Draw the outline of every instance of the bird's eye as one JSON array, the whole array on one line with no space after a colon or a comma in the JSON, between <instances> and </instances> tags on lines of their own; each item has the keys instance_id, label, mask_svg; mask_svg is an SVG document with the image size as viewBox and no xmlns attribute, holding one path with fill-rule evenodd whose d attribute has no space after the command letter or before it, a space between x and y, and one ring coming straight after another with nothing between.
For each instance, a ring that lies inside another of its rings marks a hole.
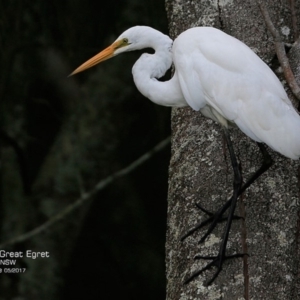
<instances>
[{"instance_id":1,"label":"bird's eye","mask_svg":"<svg viewBox=\"0 0 300 300\"><path fill-rule=\"evenodd\" d=\"M128 43L128 39L127 38L123 38L123 43L127 44Z\"/></svg>"}]
</instances>

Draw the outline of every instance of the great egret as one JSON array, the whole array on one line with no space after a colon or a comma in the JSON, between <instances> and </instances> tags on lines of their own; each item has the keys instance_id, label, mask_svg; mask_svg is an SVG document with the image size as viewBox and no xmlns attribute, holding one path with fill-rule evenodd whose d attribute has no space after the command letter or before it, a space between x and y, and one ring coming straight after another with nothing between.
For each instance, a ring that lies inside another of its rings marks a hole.
<instances>
[{"instance_id":1,"label":"great egret","mask_svg":"<svg viewBox=\"0 0 300 300\"><path fill-rule=\"evenodd\" d=\"M271 158L261 143L265 143L274 150L291 159L298 159L300 155L300 117L293 107L283 87L278 79L268 66L245 44L233 37L217 29L208 27L198 27L189 29L179 35L174 42L167 36L152 28L145 26L135 26L122 33L113 44L77 68L71 75L75 74L124 52L151 47L155 50L154 54L143 53L133 67L132 72L135 84L141 93L155 103L166 106L179 107L188 106L222 125L229 150L234 174L234 187L233 196L215 214L211 214L207 220L198 224L184 235L182 239L189 235L197 229L211 222L210 226L202 241L209 235L219 221L223 219L223 213L230 207L227 223L218 256L212 257L195 257L213 259L204 268L192 274L185 282L187 283L204 271L213 266L218 268L208 285L215 279L221 270L224 260L245 254L226 256L225 254L228 237L238 196L264 172L268 169L272 162ZM229 135L228 127L229 123L237 126L248 136L257 142L265 159L265 163L243 186L240 172ZM175 68L175 73L169 81L161 82L157 80L171 67L173 61Z\"/></svg>"}]
</instances>

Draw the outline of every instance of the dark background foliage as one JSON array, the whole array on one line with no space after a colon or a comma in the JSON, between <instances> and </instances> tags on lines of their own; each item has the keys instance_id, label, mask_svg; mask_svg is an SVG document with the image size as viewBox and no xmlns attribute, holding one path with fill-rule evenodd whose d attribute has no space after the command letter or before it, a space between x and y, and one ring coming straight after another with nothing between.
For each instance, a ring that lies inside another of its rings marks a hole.
<instances>
[{"instance_id":1,"label":"dark background foliage","mask_svg":"<svg viewBox=\"0 0 300 300\"><path fill-rule=\"evenodd\" d=\"M6 1L0 0L0 144L1 157L0 208L1 241L3 242L38 226L79 197L81 190L88 191L101 179L122 168L141 155L170 134L169 121L169 109L156 106L139 94L134 85L131 75L131 67L140 54L130 53L116 58L81 74L68 78L68 74L80 64L111 43L126 29L135 25L148 25L167 33L167 23L163 0L91 1L76 0L68 1L30 1L20 0ZM118 180L95 196L93 200L53 228L29 241L4 249L8 251L50 251L51 267L40 261L18 260L19 265L27 267L26 274L10 275L0 274L0 299L13 299L18 296L28 299L112 299L120 298L141 299L165 299L164 253L167 186L167 172L170 149L166 149L128 176Z\"/></svg>"}]
</instances>

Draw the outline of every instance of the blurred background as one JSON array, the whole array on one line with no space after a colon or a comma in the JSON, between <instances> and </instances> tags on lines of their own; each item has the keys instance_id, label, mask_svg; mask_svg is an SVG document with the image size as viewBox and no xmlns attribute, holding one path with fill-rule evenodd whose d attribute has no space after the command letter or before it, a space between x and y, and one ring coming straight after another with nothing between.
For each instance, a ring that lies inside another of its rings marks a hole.
<instances>
[{"instance_id":1,"label":"blurred background","mask_svg":"<svg viewBox=\"0 0 300 300\"><path fill-rule=\"evenodd\" d=\"M0 208L1 244L42 224L80 197L81 193L90 191L98 181L123 168L170 135L170 110L153 104L138 93L132 79L131 68L142 52L126 53L73 77L66 77L78 66L114 41L125 29L137 25L148 25L168 34L164 0L145 0L103 1L81 0L53 1L0 0L0 166ZM49 251L50 258L31 259L27 258L17 259L17 267L27 268L24 274L0 274L0 299L50 299L165 299L165 254L164 249L166 226L167 188L170 147L166 148L127 176L116 180L75 211L43 232L21 242L8 245L0 250L11 251Z\"/></svg>"}]
</instances>

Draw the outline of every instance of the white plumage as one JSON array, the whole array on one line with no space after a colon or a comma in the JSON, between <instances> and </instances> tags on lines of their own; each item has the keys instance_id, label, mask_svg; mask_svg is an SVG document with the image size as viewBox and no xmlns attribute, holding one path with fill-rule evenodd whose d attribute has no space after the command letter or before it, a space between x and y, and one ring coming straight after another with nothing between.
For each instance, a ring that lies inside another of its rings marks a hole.
<instances>
[{"instance_id":1,"label":"white plumage","mask_svg":"<svg viewBox=\"0 0 300 300\"><path fill-rule=\"evenodd\" d=\"M209 27L198 27L189 29L178 36L173 43L169 37L156 30L146 26L136 26L127 30L109 47L76 69L72 74L80 72L104 60L124 52L150 47L156 50L154 54L145 53L137 61L132 70L135 84L141 93L152 101L161 105L179 107L188 105L195 110L200 110L202 114L226 126L228 121L234 123L248 136L258 142L264 142L273 149L287 157L294 159L298 159L300 155L300 117L293 107L281 83L269 67L245 44L231 36L217 29ZM173 61L175 68L175 73L169 81L161 82L157 80L170 68Z\"/></svg>"}]
</instances>

